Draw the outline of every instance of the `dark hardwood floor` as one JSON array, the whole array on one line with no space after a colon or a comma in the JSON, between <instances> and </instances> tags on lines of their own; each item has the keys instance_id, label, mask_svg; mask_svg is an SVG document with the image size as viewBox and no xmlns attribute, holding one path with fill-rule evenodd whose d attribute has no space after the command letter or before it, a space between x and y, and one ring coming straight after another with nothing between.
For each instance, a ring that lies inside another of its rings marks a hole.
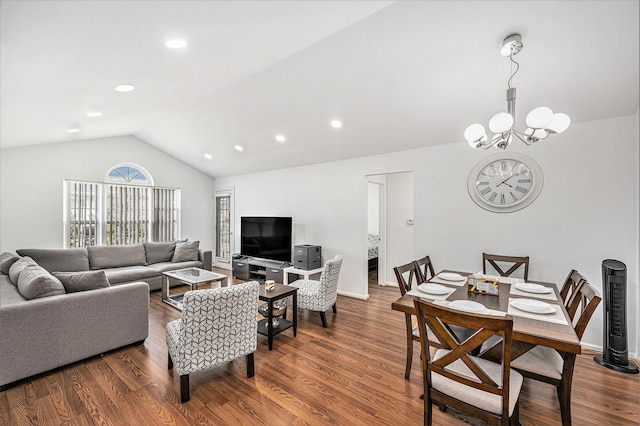
<instances>
[{"instance_id":1,"label":"dark hardwood floor","mask_svg":"<svg viewBox=\"0 0 640 426\"><path fill-rule=\"evenodd\" d=\"M300 310L297 338L289 330L275 338L273 351L268 351L266 337L258 335L258 349L255 355L256 377L246 378L244 358L208 371L191 375L191 402L179 403L179 376L168 368L164 324L179 317L179 311L160 302L160 292L151 293L150 334L144 344L121 349L41 375L0 393L0 425L163 425L247 425L251 424L270 425L336 424L355 425L422 425L422 390L418 344L415 349L413 369L410 380L404 380L405 344L403 314L391 310L390 305L400 292L396 287L369 286L370 300L364 301L338 296L338 314L326 313L330 328L322 329L319 314ZM573 388L573 425L636 425L640 423L640 376L613 372L596 365L589 353L578 357ZM553 387L526 380L521 397L521 424L526 425L560 425L559 405ZM435 409L434 425L481 424L476 421L450 410L445 413Z\"/></svg>"}]
</instances>

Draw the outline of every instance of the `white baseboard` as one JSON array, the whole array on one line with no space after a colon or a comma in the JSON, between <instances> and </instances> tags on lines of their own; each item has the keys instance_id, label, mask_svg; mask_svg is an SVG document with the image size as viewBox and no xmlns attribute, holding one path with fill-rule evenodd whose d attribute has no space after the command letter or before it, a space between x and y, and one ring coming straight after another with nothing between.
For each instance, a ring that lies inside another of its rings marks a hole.
<instances>
[{"instance_id":1,"label":"white baseboard","mask_svg":"<svg viewBox=\"0 0 640 426\"><path fill-rule=\"evenodd\" d=\"M597 345L585 343L581 343L581 345L583 349L587 349L591 351L602 353L603 349L602 345ZM639 360L638 354L634 353L629 353L628 356L629 360Z\"/></svg>"},{"instance_id":2,"label":"white baseboard","mask_svg":"<svg viewBox=\"0 0 640 426\"><path fill-rule=\"evenodd\" d=\"M356 294L354 293L346 292L338 290L337 294L344 296L361 300L365 300L365 301L369 299L369 295Z\"/></svg>"},{"instance_id":3,"label":"white baseboard","mask_svg":"<svg viewBox=\"0 0 640 426\"><path fill-rule=\"evenodd\" d=\"M603 352L603 349L601 345L597 345L585 343L581 343L581 347L584 349L587 349L591 351L599 352Z\"/></svg>"}]
</instances>

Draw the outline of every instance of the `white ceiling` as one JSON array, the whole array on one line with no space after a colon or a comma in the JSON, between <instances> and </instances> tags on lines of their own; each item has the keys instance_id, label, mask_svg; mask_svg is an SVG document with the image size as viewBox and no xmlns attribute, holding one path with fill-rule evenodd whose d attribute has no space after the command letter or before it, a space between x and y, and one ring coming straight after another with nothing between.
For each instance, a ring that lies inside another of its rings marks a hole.
<instances>
[{"instance_id":1,"label":"white ceiling","mask_svg":"<svg viewBox=\"0 0 640 426\"><path fill-rule=\"evenodd\" d=\"M344 1L1 1L0 6L0 141L3 148L132 134L213 177L253 172L463 141L462 132L471 122L487 123L492 114L506 109L505 92L510 71L509 61L498 54L503 37L513 32L521 32L525 49L516 57L522 66L512 82L517 89L518 129L530 109L542 105L570 115L574 123L632 114L639 109L639 1L414 1L410 2ZM182 36L189 42L188 48L174 52L162 46L165 39ZM125 82L137 86L132 93L116 93L112 87ZM343 129L333 129L328 123L336 117L344 121ZM87 111L103 111L102 118L86 118ZM273 140L276 133L287 135L285 144ZM81 128L77 134L67 134L69 127ZM244 153L233 150L236 143L245 147ZM211 161L203 157L204 152L214 155Z\"/></svg>"}]
</instances>

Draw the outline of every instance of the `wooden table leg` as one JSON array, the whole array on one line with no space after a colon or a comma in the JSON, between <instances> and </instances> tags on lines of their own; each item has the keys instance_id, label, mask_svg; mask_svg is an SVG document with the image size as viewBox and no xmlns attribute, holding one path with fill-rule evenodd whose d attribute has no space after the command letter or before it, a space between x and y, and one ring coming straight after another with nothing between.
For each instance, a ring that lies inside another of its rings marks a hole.
<instances>
[{"instance_id":1,"label":"wooden table leg","mask_svg":"<svg viewBox=\"0 0 640 426\"><path fill-rule=\"evenodd\" d=\"M273 334L274 330L273 323L273 299L269 299L268 303L267 324L268 343L268 347L270 351L272 350L273 342Z\"/></svg>"},{"instance_id":2,"label":"wooden table leg","mask_svg":"<svg viewBox=\"0 0 640 426\"><path fill-rule=\"evenodd\" d=\"M293 330L294 338L297 334L297 291L293 293L293 303L292 307L293 311Z\"/></svg>"}]
</instances>

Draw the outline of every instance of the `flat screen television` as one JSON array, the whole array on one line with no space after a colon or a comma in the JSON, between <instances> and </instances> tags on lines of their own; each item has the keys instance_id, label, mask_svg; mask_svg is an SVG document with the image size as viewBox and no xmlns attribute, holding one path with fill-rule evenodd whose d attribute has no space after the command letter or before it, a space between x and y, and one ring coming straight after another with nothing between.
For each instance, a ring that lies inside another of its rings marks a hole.
<instances>
[{"instance_id":1,"label":"flat screen television","mask_svg":"<svg viewBox=\"0 0 640 426\"><path fill-rule=\"evenodd\" d=\"M291 262L292 256L292 217L241 217L241 247L240 254L242 255L286 262Z\"/></svg>"}]
</instances>

